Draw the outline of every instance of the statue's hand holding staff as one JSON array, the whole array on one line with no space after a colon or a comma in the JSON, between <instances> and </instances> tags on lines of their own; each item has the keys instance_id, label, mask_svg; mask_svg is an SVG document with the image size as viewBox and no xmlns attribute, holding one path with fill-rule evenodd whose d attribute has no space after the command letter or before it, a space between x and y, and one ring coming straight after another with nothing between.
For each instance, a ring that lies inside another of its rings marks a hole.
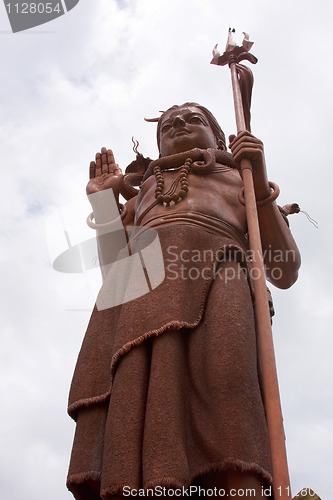
<instances>
[{"instance_id":1,"label":"statue's hand holding staff","mask_svg":"<svg viewBox=\"0 0 333 500\"><path fill-rule=\"evenodd\" d=\"M264 167L265 169L264 148L263 143L249 132L247 131L241 131L237 136L233 135L229 135L230 148L232 152L235 163L238 169L240 167L240 163L243 158L246 158L250 160L254 171L260 170Z\"/></svg>"},{"instance_id":2,"label":"statue's hand holding staff","mask_svg":"<svg viewBox=\"0 0 333 500\"><path fill-rule=\"evenodd\" d=\"M243 177L242 168L242 160L246 159L250 161L252 168L254 187L257 200L268 198L270 196L271 190L268 180L267 175L263 143L249 132L245 130L239 133L237 136L233 135L229 136L230 145L229 146L232 152L235 163L241 174Z\"/></svg>"}]
</instances>

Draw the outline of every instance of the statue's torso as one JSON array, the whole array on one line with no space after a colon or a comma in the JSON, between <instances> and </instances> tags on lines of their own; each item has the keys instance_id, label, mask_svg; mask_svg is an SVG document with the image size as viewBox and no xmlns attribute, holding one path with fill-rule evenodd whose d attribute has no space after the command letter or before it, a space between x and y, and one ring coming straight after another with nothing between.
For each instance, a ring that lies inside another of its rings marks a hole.
<instances>
[{"instance_id":1,"label":"statue's torso","mask_svg":"<svg viewBox=\"0 0 333 500\"><path fill-rule=\"evenodd\" d=\"M238 199L238 194L243 184L238 171L218 164L211 173L203 175L198 175L191 173L188 176L189 188L186 197L178 203L172 203L166 207L161 204L152 205L155 201L155 195L156 181L153 175L148 178L142 185L136 201L135 216L135 223L141 225L149 224L149 221L167 215L171 216L180 213L197 213L216 218L234 227L243 235L247 232L246 220L244 207L240 203ZM164 183L164 193L168 190L171 184L181 175L179 170L163 171Z\"/></svg>"}]
</instances>

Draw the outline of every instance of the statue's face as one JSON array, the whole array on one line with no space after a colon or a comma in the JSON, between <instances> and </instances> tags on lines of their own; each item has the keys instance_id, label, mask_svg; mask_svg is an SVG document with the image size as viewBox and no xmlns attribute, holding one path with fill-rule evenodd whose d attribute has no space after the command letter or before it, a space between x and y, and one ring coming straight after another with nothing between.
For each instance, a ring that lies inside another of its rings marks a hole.
<instances>
[{"instance_id":1,"label":"statue's face","mask_svg":"<svg viewBox=\"0 0 333 500\"><path fill-rule=\"evenodd\" d=\"M200 109L194 106L182 108L171 110L165 114L161 123L159 142L161 156L166 156L197 148L205 149L210 148L217 148L217 140L206 117Z\"/></svg>"}]
</instances>

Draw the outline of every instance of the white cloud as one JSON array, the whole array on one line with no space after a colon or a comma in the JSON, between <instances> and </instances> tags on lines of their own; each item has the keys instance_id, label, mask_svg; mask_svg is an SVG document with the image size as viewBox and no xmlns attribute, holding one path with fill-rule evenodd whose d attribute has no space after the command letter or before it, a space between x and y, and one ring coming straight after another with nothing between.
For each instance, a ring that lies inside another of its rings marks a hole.
<instances>
[{"instance_id":1,"label":"white cloud","mask_svg":"<svg viewBox=\"0 0 333 500\"><path fill-rule=\"evenodd\" d=\"M3 456L0 476L6 500L40 499L60 500L71 497L64 485L74 426L65 413L67 393L77 354L89 316L87 311L72 311L91 308L92 300L83 277L57 274L50 268L44 234L44 219L53 209L73 200L84 192L90 160L101 146L114 147L116 159L123 168L134 158L131 140L133 134L140 142L139 150L148 156L156 157L155 126L142 121L175 103L194 100L207 106L216 116L228 135L235 130L228 69L209 65L212 47L218 42L223 50L229 23L250 33L259 62L254 68L253 132L264 140L270 178L281 186L281 203L297 202L321 225L317 231L302 214L291 217L291 225L304 259L299 281L289 292L273 290L277 312L274 329L281 391L288 441L289 463L295 491L308 484L319 491L330 485L332 464L331 390L332 386L331 352L332 296L330 280L331 218L331 105L332 72L329 66L332 6L328 1L270 3L263 1L228 3L215 0L208 1L144 0L121 2L106 0L94 3L82 0L74 10L46 26L34 29L37 33L0 34L1 42L2 77L0 83L2 106L1 145L2 282L1 384L5 402L1 417ZM8 30L7 21L2 19L1 30Z\"/></svg>"}]
</instances>

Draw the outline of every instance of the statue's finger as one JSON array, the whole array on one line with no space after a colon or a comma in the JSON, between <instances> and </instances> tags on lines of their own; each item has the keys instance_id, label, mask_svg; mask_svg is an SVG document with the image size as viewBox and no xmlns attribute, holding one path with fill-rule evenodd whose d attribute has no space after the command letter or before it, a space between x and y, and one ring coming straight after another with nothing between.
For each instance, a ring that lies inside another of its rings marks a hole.
<instances>
[{"instance_id":1,"label":"statue's finger","mask_svg":"<svg viewBox=\"0 0 333 500\"><path fill-rule=\"evenodd\" d=\"M262 152L262 147L261 149L260 144L248 143L246 143L242 142L238 144L232 149L232 153L234 157L238 155L240 153L257 153Z\"/></svg>"},{"instance_id":2,"label":"statue's finger","mask_svg":"<svg viewBox=\"0 0 333 500\"><path fill-rule=\"evenodd\" d=\"M122 172L118 165L117 165L116 169L115 167L113 171L114 175L121 175L122 173Z\"/></svg>"},{"instance_id":3,"label":"statue's finger","mask_svg":"<svg viewBox=\"0 0 333 500\"><path fill-rule=\"evenodd\" d=\"M95 176L98 177L102 175L102 162L101 155L102 154L98 153L96 155L96 165Z\"/></svg>"},{"instance_id":4,"label":"statue's finger","mask_svg":"<svg viewBox=\"0 0 333 500\"><path fill-rule=\"evenodd\" d=\"M107 155L107 151L105 147L104 146L101 150L101 154L102 168L102 174L107 174L109 173L108 164Z\"/></svg>"},{"instance_id":5,"label":"statue's finger","mask_svg":"<svg viewBox=\"0 0 333 500\"><path fill-rule=\"evenodd\" d=\"M115 164L115 160L113 152L111 149L108 149L107 152L107 157L109 166Z\"/></svg>"},{"instance_id":6,"label":"statue's finger","mask_svg":"<svg viewBox=\"0 0 333 500\"><path fill-rule=\"evenodd\" d=\"M95 178L96 163L93 161L91 161L90 164L89 174L89 178L91 179Z\"/></svg>"},{"instance_id":7,"label":"statue's finger","mask_svg":"<svg viewBox=\"0 0 333 500\"><path fill-rule=\"evenodd\" d=\"M230 144L235 140L236 136L235 134L231 134L230 136L229 134L229 144Z\"/></svg>"},{"instance_id":8,"label":"statue's finger","mask_svg":"<svg viewBox=\"0 0 333 500\"><path fill-rule=\"evenodd\" d=\"M229 136L230 146L233 146L244 143L249 143L256 144L261 146L263 145L262 141L251 134L247 131L242 131L242 132L237 135L237 136L233 135Z\"/></svg>"}]
</instances>

